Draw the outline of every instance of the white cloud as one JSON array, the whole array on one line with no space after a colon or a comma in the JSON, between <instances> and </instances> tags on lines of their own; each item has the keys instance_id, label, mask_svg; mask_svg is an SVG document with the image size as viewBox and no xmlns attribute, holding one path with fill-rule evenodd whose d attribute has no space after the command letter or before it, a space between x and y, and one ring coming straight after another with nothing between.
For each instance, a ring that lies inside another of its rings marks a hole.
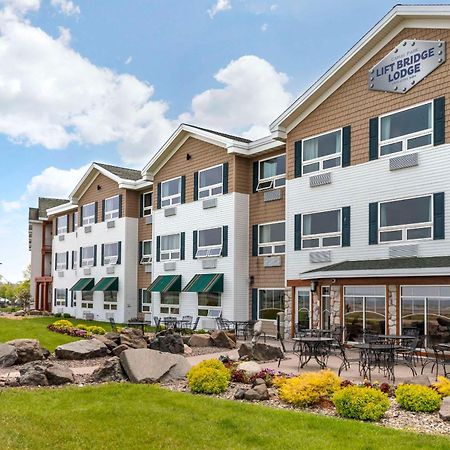
<instances>
[{"instance_id":1,"label":"white cloud","mask_svg":"<svg viewBox=\"0 0 450 450\"><path fill-rule=\"evenodd\" d=\"M268 28L268 24L266 23L264 23L261 27L261 31L264 32L266 32Z\"/></svg>"},{"instance_id":2,"label":"white cloud","mask_svg":"<svg viewBox=\"0 0 450 450\"><path fill-rule=\"evenodd\" d=\"M127 65L131 63L133 59L132 56L129 56L125 61L124 63Z\"/></svg>"},{"instance_id":3,"label":"white cloud","mask_svg":"<svg viewBox=\"0 0 450 450\"><path fill-rule=\"evenodd\" d=\"M12 211L20 209L22 206L21 202L17 201L1 201L0 203L3 209L6 213L8 213Z\"/></svg>"},{"instance_id":4,"label":"white cloud","mask_svg":"<svg viewBox=\"0 0 450 450\"><path fill-rule=\"evenodd\" d=\"M270 7L270 11L272 11L272 12L277 10L278 8L278 4L272 4Z\"/></svg>"},{"instance_id":5,"label":"white cloud","mask_svg":"<svg viewBox=\"0 0 450 450\"><path fill-rule=\"evenodd\" d=\"M57 41L61 42L64 46L69 46L71 41L71 33L69 29L61 26L57 28L59 29L60 34Z\"/></svg>"},{"instance_id":6,"label":"white cloud","mask_svg":"<svg viewBox=\"0 0 450 450\"><path fill-rule=\"evenodd\" d=\"M5 17L8 17L16 15L23 15L30 11L37 11L40 7L40 0L0 0L0 6L4 6L2 13Z\"/></svg>"},{"instance_id":7,"label":"white cloud","mask_svg":"<svg viewBox=\"0 0 450 450\"><path fill-rule=\"evenodd\" d=\"M74 3L73 1L69 0L51 0L51 5L60 10L60 12L67 16L76 15L80 14L80 10L79 6Z\"/></svg>"},{"instance_id":8,"label":"white cloud","mask_svg":"<svg viewBox=\"0 0 450 450\"><path fill-rule=\"evenodd\" d=\"M215 4L209 9L207 11L208 15L212 20L218 13L226 11L231 9L232 7L230 1L231 0L217 0Z\"/></svg>"}]
</instances>

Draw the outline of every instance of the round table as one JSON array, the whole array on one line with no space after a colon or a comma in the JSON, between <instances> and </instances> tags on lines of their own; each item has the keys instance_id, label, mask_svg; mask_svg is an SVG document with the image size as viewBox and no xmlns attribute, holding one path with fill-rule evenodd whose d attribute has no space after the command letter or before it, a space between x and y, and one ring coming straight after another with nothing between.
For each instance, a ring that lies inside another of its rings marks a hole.
<instances>
[{"instance_id":1,"label":"round table","mask_svg":"<svg viewBox=\"0 0 450 450\"><path fill-rule=\"evenodd\" d=\"M299 360L299 368L303 368L311 359L313 356L321 369L327 368L326 367L329 355L328 349L333 341L333 338L327 337L323 337L303 336L305 337L294 338L294 353L298 352ZM296 350L296 344L298 344L298 348Z\"/></svg>"}]
</instances>

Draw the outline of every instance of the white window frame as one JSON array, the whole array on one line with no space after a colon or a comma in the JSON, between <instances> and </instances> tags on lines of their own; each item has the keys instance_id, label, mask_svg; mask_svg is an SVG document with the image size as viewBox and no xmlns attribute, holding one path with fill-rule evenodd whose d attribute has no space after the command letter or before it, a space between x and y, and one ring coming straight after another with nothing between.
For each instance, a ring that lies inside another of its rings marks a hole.
<instances>
[{"instance_id":1,"label":"white window frame","mask_svg":"<svg viewBox=\"0 0 450 450\"><path fill-rule=\"evenodd\" d=\"M412 152L423 149L426 149L434 146L434 104L433 100L427 101L384 114L378 117L378 154L379 158L389 158L396 155L403 154L406 152ZM381 136L382 131L381 124L383 118L422 106L430 103L431 107L431 128L413 133L396 137L382 141ZM407 141L411 139L424 136L430 134L431 134L431 143L427 145L410 149L407 148ZM402 150L400 151L382 155L381 152L381 147L398 142L402 142Z\"/></svg>"},{"instance_id":2,"label":"white window frame","mask_svg":"<svg viewBox=\"0 0 450 450\"><path fill-rule=\"evenodd\" d=\"M104 220L107 221L113 220L119 218L120 214L120 195L116 195L105 199L104 204L105 211L104 212ZM107 201L115 199L116 198L118 199L119 207L116 209L107 212L106 207Z\"/></svg>"},{"instance_id":3,"label":"white window frame","mask_svg":"<svg viewBox=\"0 0 450 450\"><path fill-rule=\"evenodd\" d=\"M140 264L144 265L153 263L152 262L152 251L153 253L152 244L152 240L143 240L145 241L141 241L141 255ZM145 245L143 244L150 242L151 254L145 254L144 251Z\"/></svg>"},{"instance_id":4,"label":"white window frame","mask_svg":"<svg viewBox=\"0 0 450 450\"><path fill-rule=\"evenodd\" d=\"M84 309L93 309L94 301L94 297L92 292L92 300L87 300L82 297L86 294L85 293L83 290L81 293L81 308Z\"/></svg>"},{"instance_id":5,"label":"white window frame","mask_svg":"<svg viewBox=\"0 0 450 450\"><path fill-rule=\"evenodd\" d=\"M222 311L223 305L222 306L222 301L223 293L198 293L197 298L197 308L198 316L203 317L209 317L209 311L212 310L218 310ZM217 306L208 306L200 305L198 300L198 296L201 294L214 294L214 295L218 294L219 298L219 305ZM199 315L199 311L206 311L206 314L201 315L200 313Z\"/></svg>"},{"instance_id":6,"label":"white window frame","mask_svg":"<svg viewBox=\"0 0 450 450\"><path fill-rule=\"evenodd\" d=\"M295 294L295 325L297 326L299 322L299 310L298 293L301 292L308 292L308 328L311 329L312 327L313 316L312 312L312 295L311 291L309 287L300 287L296 289Z\"/></svg>"},{"instance_id":7,"label":"white window frame","mask_svg":"<svg viewBox=\"0 0 450 450\"><path fill-rule=\"evenodd\" d=\"M118 307L118 292L116 291L104 291L103 294L103 308L104 310L117 311ZM108 292L115 292L116 298L116 300L114 301L107 301L105 298L105 294Z\"/></svg>"},{"instance_id":8,"label":"white window frame","mask_svg":"<svg viewBox=\"0 0 450 450\"><path fill-rule=\"evenodd\" d=\"M337 169L342 167L342 160L343 138L343 127L328 131L312 136L311 136L302 140L302 144L303 150L305 142L328 134L335 133L340 131L341 135L340 144L340 151L336 153L328 155L307 160L304 159L305 153L306 152L302 151L302 175L308 176L313 175L320 173L329 172ZM329 160L339 158L340 158L340 164L326 169L323 168L323 162ZM304 166L307 165L313 164L318 163L320 168L316 171L304 172Z\"/></svg>"},{"instance_id":9,"label":"white window frame","mask_svg":"<svg viewBox=\"0 0 450 450\"><path fill-rule=\"evenodd\" d=\"M331 285L323 285L325 286L321 286L320 291L321 296L320 299L320 320L321 328L326 330L325 326L324 321L324 314L325 310L328 310L330 317L332 312L331 299ZM324 309L324 301L323 301L325 297L329 298L329 309ZM329 290L329 294L324 294L324 293L325 288Z\"/></svg>"},{"instance_id":10,"label":"white window frame","mask_svg":"<svg viewBox=\"0 0 450 450\"><path fill-rule=\"evenodd\" d=\"M72 254L72 267L75 271L79 264L79 260L78 255L79 251L73 251Z\"/></svg>"},{"instance_id":11,"label":"white window frame","mask_svg":"<svg viewBox=\"0 0 450 450\"><path fill-rule=\"evenodd\" d=\"M209 230L217 228L221 230L220 235L220 245L202 246L198 245L195 257L199 259L206 258L210 257L215 258L222 256L223 246L223 227L210 227L212 228L207 228L197 231L198 241L200 243L200 232ZM217 250L220 250L218 254L216 254Z\"/></svg>"},{"instance_id":12,"label":"white window frame","mask_svg":"<svg viewBox=\"0 0 450 450\"><path fill-rule=\"evenodd\" d=\"M181 233L174 233L172 234L171 234L160 236L160 250L159 255L161 263L162 262L173 261L177 261L181 259ZM166 250L162 250L161 247L161 242L163 237L169 236L173 236L175 235L179 236L178 237L178 249ZM163 259L163 255L167 255L166 254L169 256L167 259ZM173 257L173 253L178 253L178 257Z\"/></svg>"},{"instance_id":13,"label":"white window frame","mask_svg":"<svg viewBox=\"0 0 450 450\"><path fill-rule=\"evenodd\" d=\"M56 288L55 297L55 302L56 306L61 306L65 307L66 301L66 290L61 288ZM62 298L57 295L61 292L58 291L60 291L64 293Z\"/></svg>"},{"instance_id":14,"label":"white window frame","mask_svg":"<svg viewBox=\"0 0 450 450\"><path fill-rule=\"evenodd\" d=\"M142 213L143 217L151 216L152 215L153 195L153 191L149 191L141 194L142 198ZM150 206L145 207L145 197L148 195L152 196L151 197L151 199Z\"/></svg>"},{"instance_id":15,"label":"white window frame","mask_svg":"<svg viewBox=\"0 0 450 450\"><path fill-rule=\"evenodd\" d=\"M85 217L84 212L82 215L82 226L94 224L95 222L95 213L96 215L95 206L95 202L92 202L82 206L81 209L83 212L85 207L93 205L94 207L94 214L90 216Z\"/></svg>"},{"instance_id":16,"label":"white window frame","mask_svg":"<svg viewBox=\"0 0 450 450\"><path fill-rule=\"evenodd\" d=\"M426 195L421 195L402 198L384 201L380 201L378 204L378 244L389 244L401 242L417 242L433 240L434 229L434 219L433 198L433 194L424 194ZM430 212L431 222L425 222L401 225L381 227L381 205L383 204L419 198L425 197L430 197ZM407 239L407 232L410 230L419 229L421 228L431 228L430 237L417 239ZM381 241L381 233L386 232L390 232L393 231L402 231L402 240Z\"/></svg>"},{"instance_id":17,"label":"white window frame","mask_svg":"<svg viewBox=\"0 0 450 450\"><path fill-rule=\"evenodd\" d=\"M56 255L56 270L58 271L62 271L67 269L68 263L67 259L68 257L67 252L57 252ZM64 262L58 262L58 255L64 255Z\"/></svg>"},{"instance_id":18,"label":"white window frame","mask_svg":"<svg viewBox=\"0 0 450 450\"><path fill-rule=\"evenodd\" d=\"M72 216L73 224L73 230L74 232L78 230L79 224L79 212L77 211L75 211Z\"/></svg>"},{"instance_id":19,"label":"white window frame","mask_svg":"<svg viewBox=\"0 0 450 450\"><path fill-rule=\"evenodd\" d=\"M181 204L182 184L182 178L183 177L180 176L161 182L161 208L168 208L176 205ZM179 184L180 188L179 192L176 194L164 197L162 193L163 191L163 185L170 182L175 180L179 180ZM165 201L169 201L169 205L163 205L164 200ZM179 197L179 201L174 202L177 197Z\"/></svg>"},{"instance_id":20,"label":"white window frame","mask_svg":"<svg viewBox=\"0 0 450 450\"><path fill-rule=\"evenodd\" d=\"M95 246L94 245L90 246L82 247L81 263L81 267L92 267L94 266L95 256ZM85 258L84 255L84 249L86 249L87 248L92 248L93 250L93 257L91 258Z\"/></svg>"},{"instance_id":21,"label":"white window frame","mask_svg":"<svg viewBox=\"0 0 450 450\"><path fill-rule=\"evenodd\" d=\"M263 291L282 291L285 303L285 308L286 306L286 291L284 288L276 287L272 287L268 288L262 287L264 288L258 288L257 291L257 319L262 321L273 322L277 320L275 319L262 319L260 316L260 292Z\"/></svg>"},{"instance_id":22,"label":"white window frame","mask_svg":"<svg viewBox=\"0 0 450 450\"><path fill-rule=\"evenodd\" d=\"M63 216L58 216L56 220L57 230L57 235L64 234L66 234L68 231L68 221L69 223L68 215L61 215ZM66 218L66 222L65 226L58 226L59 219L61 219L64 217Z\"/></svg>"},{"instance_id":23,"label":"white window frame","mask_svg":"<svg viewBox=\"0 0 450 450\"><path fill-rule=\"evenodd\" d=\"M284 255L286 252L286 221L273 221L275 222L270 222L258 224L258 256ZM277 224L280 223L284 223L285 227L285 241L276 241L264 243L260 243L260 228L263 226ZM269 248L269 247L273 250L269 253L260 253L260 248ZM275 249L276 246L280 246L284 245L285 250L282 252L276 252Z\"/></svg>"},{"instance_id":24,"label":"white window frame","mask_svg":"<svg viewBox=\"0 0 450 450\"><path fill-rule=\"evenodd\" d=\"M285 156L285 169L286 167L286 153L278 155L269 157L258 161L258 182L256 190L259 191L264 191L272 189L277 189L285 187L286 175L286 168L284 174L274 175L276 176L263 178L261 176L262 172L261 167L262 163L269 160L278 158L281 156ZM284 181L278 181L282 179ZM277 186L277 181L279 183Z\"/></svg>"},{"instance_id":25,"label":"white window frame","mask_svg":"<svg viewBox=\"0 0 450 450\"><path fill-rule=\"evenodd\" d=\"M200 200L204 200L206 199L223 195L223 164L219 164L219 165L209 167L205 169L200 170L198 173L198 199ZM213 185L210 185L202 188L200 187L200 183L201 173L209 171L209 170L217 168L217 167L221 167L222 169L221 173L222 175L222 181ZM212 190L221 187L221 192L216 194L212 194ZM207 192L210 193L206 196L202 196L199 194L203 192Z\"/></svg>"},{"instance_id":26,"label":"white window frame","mask_svg":"<svg viewBox=\"0 0 450 450\"><path fill-rule=\"evenodd\" d=\"M301 246L302 250L314 250L324 248L326 249L331 248L337 248L342 246L342 208L335 208L331 209L325 210L302 214L301 219L302 223L301 230ZM331 212L334 211L339 211L339 232L333 232L327 233L311 234L305 235L303 231L304 229L304 220L305 216L323 213ZM330 238L334 237L339 237L339 245L333 245L323 246L323 239ZM303 242L305 240L312 240L314 239L319 240L319 245L315 247L304 247Z\"/></svg>"},{"instance_id":27,"label":"white window frame","mask_svg":"<svg viewBox=\"0 0 450 450\"><path fill-rule=\"evenodd\" d=\"M162 303L162 296L160 293L160 315L163 316L179 316L180 312L180 293L178 293L178 304L172 304ZM162 313L162 308L167 308L167 312ZM175 310L179 310L176 313Z\"/></svg>"},{"instance_id":28,"label":"white window frame","mask_svg":"<svg viewBox=\"0 0 450 450\"><path fill-rule=\"evenodd\" d=\"M103 251L104 252L103 257L103 264L106 266L110 266L115 265L118 263L119 255L119 242L111 242L113 243L108 243L104 244ZM108 245L116 245L117 247L117 255L105 256L106 250L106 246Z\"/></svg>"},{"instance_id":29,"label":"white window frame","mask_svg":"<svg viewBox=\"0 0 450 450\"><path fill-rule=\"evenodd\" d=\"M142 288L138 290L140 291L139 292L141 307L141 311L139 312L146 313L152 313L152 297L151 292L148 292L147 299L149 298L151 302L144 302L145 295L144 295L147 290Z\"/></svg>"}]
</instances>

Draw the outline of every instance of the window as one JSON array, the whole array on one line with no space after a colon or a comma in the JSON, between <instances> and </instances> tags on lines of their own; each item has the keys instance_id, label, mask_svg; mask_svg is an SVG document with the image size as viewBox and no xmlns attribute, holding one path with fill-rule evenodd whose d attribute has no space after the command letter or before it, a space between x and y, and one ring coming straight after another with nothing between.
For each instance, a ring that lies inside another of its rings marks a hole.
<instances>
[{"instance_id":1,"label":"window","mask_svg":"<svg viewBox=\"0 0 450 450\"><path fill-rule=\"evenodd\" d=\"M96 222L96 207L95 203L91 203L86 205L82 206L82 223L83 227L85 225L92 224Z\"/></svg>"},{"instance_id":2,"label":"window","mask_svg":"<svg viewBox=\"0 0 450 450\"><path fill-rule=\"evenodd\" d=\"M217 228L207 229L198 231L198 248L195 256L198 258L213 257L219 257L222 253L222 226Z\"/></svg>"},{"instance_id":3,"label":"window","mask_svg":"<svg viewBox=\"0 0 450 450\"><path fill-rule=\"evenodd\" d=\"M265 320L277 320L277 312L284 312L285 308L285 291L282 289L258 289L258 319Z\"/></svg>"},{"instance_id":4,"label":"window","mask_svg":"<svg viewBox=\"0 0 450 450\"><path fill-rule=\"evenodd\" d=\"M146 313L151 313L151 292L150 292L146 289L140 289L139 291L140 305L140 312Z\"/></svg>"},{"instance_id":5,"label":"window","mask_svg":"<svg viewBox=\"0 0 450 450\"><path fill-rule=\"evenodd\" d=\"M76 307L77 305L77 293L75 291L71 291L71 307Z\"/></svg>"},{"instance_id":6,"label":"window","mask_svg":"<svg viewBox=\"0 0 450 450\"><path fill-rule=\"evenodd\" d=\"M331 330L331 305L330 286L322 286L321 291L321 316L322 326L321 324L322 329Z\"/></svg>"},{"instance_id":7,"label":"window","mask_svg":"<svg viewBox=\"0 0 450 450\"><path fill-rule=\"evenodd\" d=\"M73 231L77 231L79 223L79 216L78 211L77 211L73 213L73 218L72 216L73 222Z\"/></svg>"},{"instance_id":8,"label":"window","mask_svg":"<svg viewBox=\"0 0 450 450\"><path fill-rule=\"evenodd\" d=\"M58 306L65 306L66 304L66 290L64 289L55 289L55 305Z\"/></svg>"},{"instance_id":9,"label":"window","mask_svg":"<svg viewBox=\"0 0 450 450\"><path fill-rule=\"evenodd\" d=\"M76 269L78 265L78 253L77 251L73 251L72 254L72 269Z\"/></svg>"},{"instance_id":10,"label":"window","mask_svg":"<svg viewBox=\"0 0 450 450\"><path fill-rule=\"evenodd\" d=\"M82 300L81 305L82 309L93 309L93 292L87 291L83 291L81 292Z\"/></svg>"},{"instance_id":11,"label":"window","mask_svg":"<svg viewBox=\"0 0 450 450\"><path fill-rule=\"evenodd\" d=\"M402 332L406 328L418 328L420 336L426 336L426 345L429 347L442 343L446 343L450 342L450 329L447 327L450 322L450 286L401 286L401 322Z\"/></svg>"},{"instance_id":12,"label":"window","mask_svg":"<svg viewBox=\"0 0 450 450\"><path fill-rule=\"evenodd\" d=\"M152 261L152 242L151 240L141 241L141 255L140 264L150 264Z\"/></svg>"},{"instance_id":13,"label":"window","mask_svg":"<svg viewBox=\"0 0 450 450\"><path fill-rule=\"evenodd\" d=\"M386 330L385 311L386 297L385 286L351 286L349 287L344 287L344 321L346 329L346 340L355 342L363 340L363 332L367 331L373 334L385 334Z\"/></svg>"},{"instance_id":14,"label":"window","mask_svg":"<svg viewBox=\"0 0 450 450\"><path fill-rule=\"evenodd\" d=\"M95 246L91 246L89 247L83 247L81 251L81 266L84 267L90 267L94 266L95 258Z\"/></svg>"},{"instance_id":15,"label":"window","mask_svg":"<svg viewBox=\"0 0 450 450\"><path fill-rule=\"evenodd\" d=\"M120 243L116 242L114 243L104 244L103 249L104 254L103 255L103 264L106 265L115 265L118 263L119 259L119 244Z\"/></svg>"},{"instance_id":16,"label":"window","mask_svg":"<svg viewBox=\"0 0 450 450\"><path fill-rule=\"evenodd\" d=\"M150 216L152 215L152 210L153 194L152 192L142 193L142 213L143 217Z\"/></svg>"},{"instance_id":17,"label":"window","mask_svg":"<svg viewBox=\"0 0 450 450\"><path fill-rule=\"evenodd\" d=\"M117 291L105 291L104 294L104 310L117 310Z\"/></svg>"},{"instance_id":18,"label":"window","mask_svg":"<svg viewBox=\"0 0 450 450\"><path fill-rule=\"evenodd\" d=\"M180 234L175 234L171 235L161 236L160 243L160 257L161 261L178 260L180 259Z\"/></svg>"},{"instance_id":19,"label":"window","mask_svg":"<svg viewBox=\"0 0 450 450\"><path fill-rule=\"evenodd\" d=\"M179 292L160 292L160 313L168 315L179 315Z\"/></svg>"},{"instance_id":20,"label":"window","mask_svg":"<svg viewBox=\"0 0 450 450\"><path fill-rule=\"evenodd\" d=\"M181 176L172 180L166 181L161 183L161 207L168 207L182 203L181 202Z\"/></svg>"},{"instance_id":21,"label":"window","mask_svg":"<svg viewBox=\"0 0 450 450\"><path fill-rule=\"evenodd\" d=\"M116 197L109 198L105 200L104 205L105 210L104 211L104 220L108 221L120 217L120 200L119 196L114 196Z\"/></svg>"},{"instance_id":22,"label":"window","mask_svg":"<svg viewBox=\"0 0 450 450\"><path fill-rule=\"evenodd\" d=\"M199 170L198 179L198 198L203 199L214 196L219 195L223 193L223 165L220 165L200 171Z\"/></svg>"},{"instance_id":23,"label":"window","mask_svg":"<svg viewBox=\"0 0 450 450\"><path fill-rule=\"evenodd\" d=\"M198 293L198 316L208 316L211 309L221 309L222 304L221 303L221 293Z\"/></svg>"},{"instance_id":24,"label":"window","mask_svg":"<svg viewBox=\"0 0 450 450\"><path fill-rule=\"evenodd\" d=\"M66 215L62 216L58 216L56 220L57 220L56 224L57 228L57 235L67 233L68 229L68 216Z\"/></svg>"},{"instance_id":25,"label":"window","mask_svg":"<svg viewBox=\"0 0 450 450\"><path fill-rule=\"evenodd\" d=\"M55 257L56 259L56 270L58 271L65 270L67 267L67 253L65 252L63 253L56 253Z\"/></svg>"},{"instance_id":26,"label":"window","mask_svg":"<svg viewBox=\"0 0 450 450\"><path fill-rule=\"evenodd\" d=\"M307 248L335 247L341 245L341 209L310 214L306 214L302 216L302 248Z\"/></svg>"},{"instance_id":27,"label":"window","mask_svg":"<svg viewBox=\"0 0 450 450\"><path fill-rule=\"evenodd\" d=\"M432 237L432 207L431 196L419 197L395 201L380 203L379 226L379 242L407 241L408 240L428 239Z\"/></svg>"},{"instance_id":28,"label":"window","mask_svg":"<svg viewBox=\"0 0 450 450\"><path fill-rule=\"evenodd\" d=\"M285 254L285 222L277 222L274 223L259 225L258 238L258 255L268 255Z\"/></svg>"},{"instance_id":29,"label":"window","mask_svg":"<svg viewBox=\"0 0 450 450\"><path fill-rule=\"evenodd\" d=\"M286 155L282 155L260 161L259 162L259 181L257 187L257 191L283 187L285 184L286 162Z\"/></svg>"},{"instance_id":30,"label":"window","mask_svg":"<svg viewBox=\"0 0 450 450\"><path fill-rule=\"evenodd\" d=\"M312 311L311 304L311 294L309 289L297 289L297 330L308 329L312 328L311 311Z\"/></svg>"},{"instance_id":31,"label":"window","mask_svg":"<svg viewBox=\"0 0 450 450\"><path fill-rule=\"evenodd\" d=\"M302 170L303 174L327 170L341 165L342 141L342 130L340 129L335 131L329 132L318 136L303 140L302 163Z\"/></svg>"},{"instance_id":32,"label":"window","mask_svg":"<svg viewBox=\"0 0 450 450\"><path fill-rule=\"evenodd\" d=\"M433 113L432 102L428 103L380 117L380 143L379 148L380 156L383 156L407 150L425 147L432 145L433 125Z\"/></svg>"}]
</instances>

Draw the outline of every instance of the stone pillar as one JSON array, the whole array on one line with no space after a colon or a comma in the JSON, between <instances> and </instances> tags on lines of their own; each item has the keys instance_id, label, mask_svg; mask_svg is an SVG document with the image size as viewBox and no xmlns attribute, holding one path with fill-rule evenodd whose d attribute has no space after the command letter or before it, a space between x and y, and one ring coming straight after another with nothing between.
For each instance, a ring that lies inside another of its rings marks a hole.
<instances>
[{"instance_id":1,"label":"stone pillar","mask_svg":"<svg viewBox=\"0 0 450 450\"><path fill-rule=\"evenodd\" d=\"M311 299L312 305L312 328L319 328L320 326L320 306L319 293L317 288L316 292L312 293Z\"/></svg>"},{"instance_id":2,"label":"stone pillar","mask_svg":"<svg viewBox=\"0 0 450 450\"><path fill-rule=\"evenodd\" d=\"M292 306L292 289L288 288L285 292L285 338L290 338L292 319L292 313L293 315Z\"/></svg>"},{"instance_id":3,"label":"stone pillar","mask_svg":"<svg viewBox=\"0 0 450 450\"><path fill-rule=\"evenodd\" d=\"M337 326L341 325L341 311L340 286L333 285L330 289L330 307L331 311L330 316L330 321L332 326Z\"/></svg>"},{"instance_id":4,"label":"stone pillar","mask_svg":"<svg viewBox=\"0 0 450 450\"><path fill-rule=\"evenodd\" d=\"M388 305L387 312L388 310L388 315L387 319L388 323L388 334L396 334L397 331L396 326L397 301L397 285L388 285L388 300L387 298Z\"/></svg>"}]
</instances>

